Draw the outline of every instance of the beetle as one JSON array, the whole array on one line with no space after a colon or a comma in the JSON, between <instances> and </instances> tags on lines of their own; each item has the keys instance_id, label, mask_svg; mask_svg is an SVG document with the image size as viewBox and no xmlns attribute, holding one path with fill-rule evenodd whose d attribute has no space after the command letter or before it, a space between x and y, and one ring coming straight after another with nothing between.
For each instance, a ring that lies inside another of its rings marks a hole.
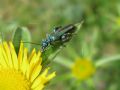
<instances>
[{"instance_id":1,"label":"beetle","mask_svg":"<svg viewBox=\"0 0 120 90\"><path fill-rule=\"evenodd\" d=\"M64 43L69 42L67 41L71 40L72 37L76 30L76 28L75 24L70 24L68 25L63 27L61 26L55 27L52 33L48 35L47 35L46 39L42 40L41 47L42 45L41 49L42 47L42 52L44 52L49 45L54 45L52 46L57 45L59 44L64 45Z\"/></svg>"}]
</instances>

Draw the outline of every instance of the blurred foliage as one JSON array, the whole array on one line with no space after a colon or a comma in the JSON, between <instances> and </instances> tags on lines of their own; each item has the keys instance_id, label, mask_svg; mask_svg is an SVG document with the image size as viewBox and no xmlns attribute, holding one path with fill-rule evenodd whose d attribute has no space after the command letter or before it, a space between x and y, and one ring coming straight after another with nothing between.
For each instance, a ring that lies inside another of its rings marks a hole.
<instances>
[{"instance_id":1,"label":"blurred foliage","mask_svg":"<svg viewBox=\"0 0 120 90\"><path fill-rule=\"evenodd\" d=\"M93 62L93 63L98 61L99 59L116 55L119 55L120 51L120 0L65 0L49 0L51 1L45 0L1 0L0 3L0 32L3 32L2 37L6 40L12 40L11 34L14 32L17 26L23 26L27 27L31 34L32 38L32 42L39 43L40 43L42 39L46 37L46 33L50 33L53 29L55 26L66 25L72 23L76 23L80 22L84 19L84 22L81 29L75 36L71 42L70 43L69 42L67 47L65 47L61 53L59 53L58 57L63 57L61 58L61 62L56 60L55 61L51 63L53 67L52 67L56 72L57 70L57 77L49 86L46 90L119 90L120 86L120 79L119 77L120 73L119 66L120 68L120 63L119 59L114 62L107 63L97 69L97 71L94 76L89 79L85 81L80 81L76 80L70 76L71 74L69 73L71 73L70 69L66 67L62 61L63 60L65 63L74 62L77 57L85 57L89 58L94 61ZM33 49L34 47L38 49L41 47L38 45L32 45Z\"/></svg>"}]
</instances>

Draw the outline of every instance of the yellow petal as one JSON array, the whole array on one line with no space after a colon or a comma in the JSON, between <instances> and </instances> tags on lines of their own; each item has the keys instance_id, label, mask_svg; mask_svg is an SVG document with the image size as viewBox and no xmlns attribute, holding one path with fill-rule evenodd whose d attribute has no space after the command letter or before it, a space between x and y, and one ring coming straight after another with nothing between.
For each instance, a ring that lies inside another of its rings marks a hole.
<instances>
[{"instance_id":1,"label":"yellow petal","mask_svg":"<svg viewBox=\"0 0 120 90\"><path fill-rule=\"evenodd\" d=\"M34 68L35 64L34 62L36 61L36 55L37 57L36 52L33 56L31 61L28 67L26 75L27 77L27 79L29 79Z\"/></svg>"},{"instance_id":2,"label":"yellow petal","mask_svg":"<svg viewBox=\"0 0 120 90\"><path fill-rule=\"evenodd\" d=\"M11 41L10 43L9 41L11 53L13 65L16 70L18 70L18 63L17 54L16 53L13 45Z\"/></svg>"},{"instance_id":3,"label":"yellow petal","mask_svg":"<svg viewBox=\"0 0 120 90\"><path fill-rule=\"evenodd\" d=\"M21 63L22 65L23 57L23 50L24 52L23 47L24 46L22 42L20 43L20 47L18 55L18 66L20 70Z\"/></svg>"},{"instance_id":4,"label":"yellow petal","mask_svg":"<svg viewBox=\"0 0 120 90\"><path fill-rule=\"evenodd\" d=\"M24 52L23 61L21 65L21 68L20 68L24 75L25 75L26 72L29 64L28 62L27 55L27 49L25 47Z\"/></svg>"},{"instance_id":5,"label":"yellow petal","mask_svg":"<svg viewBox=\"0 0 120 90\"><path fill-rule=\"evenodd\" d=\"M9 64L8 60L7 55L4 49L4 45L2 43L2 49L1 47L2 51L2 52L4 59L7 64L8 66Z\"/></svg>"},{"instance_id":6,"label":"yellow petal","mask_svg":"<svg viewBox=\"0 0 120 90\"><path fill-rule=\"evenodd\" d=\"M32 88L34 88L40 85L40 84L44 84L48 81L46 77L46 76L48 72L48 68L49 69L48 67L39 77L38 76L34 82L33 81Z\"/></svg>"},{"instance_id":7,"label":"yellow petal","mask_svg":"<svg viewBox=\"0 0 120 90\"><path fill-rule=\"evenodd\" d=\"M42 84L43 86L45 84L47 79L46 78L45 76L40 76L36 78L36 79L33 83L31 87L31 88L35 88Z\"/></svg>"},{"instance_id":8,"label":"yellow petal","mask_svg":"<svg viewBox=\"0 0 120 90\"><path fill-rule=\"evenodd\" d=\"M56 73L54 71L53 73L48 75L47 78L48 81L52 79L52 78L56 76Z\"/></svg>"},{"instance_id":9,"label":"yellow petal","mask_svg":"<svg viewBox=\"0 0 120 90\"><path fill-rule=\"evenodd\" d=\"M34 90L43 90L44 86L44 85L41 84L35 88L32 89Z\"/></svg>"},{"instance_id":10,"label":"yellow petal","mask_svg":"<svg viewBox=\"0 0 120 90\"><path fill-rule=\"evenodd\" d=\"M40 72L42 67L41 65L41 61L40 57L41 53L39 51L36 57L36 61L32 61L31 59L30 66L32 62L34 66L33 65L33 69L31 73L31 78L30 76L31 83L34 79L34 77L35 79Z\"/></svg>"},{"instance_id":11,"label":"yellow petal","mask_svg":"<svg viewBox=\"0 0 120 90\"><path fill-rule=\"evenodd\" d=\"M2 66L0 63L0 69L1 71Z\"/></svg>"},{"instance_id":12,"label":"yellow petal","mask_svg":"<svg viewBox=\"0 0 120 90\"><path fill-rule=\"evenodd\" d=\"M33 71L31 75L30 81L33 82L33 79L34 81L39 74L40 74L42 67L41 65L36 65L36 66Z\"/></svg>"},{"instance_id":13,"label":"yellow petal","mask_svg":"<svg viewBox=\"0 0 120 90\"><path fill-rule=\"evenodd\" d=\"M4 42L3 44L6 55L8 64L10 68L13 68L13 64L11 55L7 42Z\"/></svg>"},{"instance_id":14,"label":"yellow petal","mask_svg":"<svg viewBox=\"0 0 120 90\"><path fill-rule=\"evenodd\" d=\"M37 57L39 58L38 61L35 62L39 62L40 65L42 62L41 52L39 50Z\"/></svg>"},{"instance_id":15,"label":"yellow petal","mask_svg":"<svg viewBox=\"0 0 120 90\"><path fill-rule=\"evenodd\" d=\"M3 67L7 68L7 66L8 66L4 57L3 56L3 48L2 50L3 46L1 44L0 46L0 63Z\"/></svg>"},{"instance_id":16,"label":"yellow petal","mask_svg":"<svg viewBox=\"0 0 120 90\"><path fill-rule=\"evenodd\" d=\"M48 70L51 68L49 67L46 69L45 70L41 75L42 76L46 76L48 72Z\"/></svg>"},{"instance_id":17,"label":"yellow petal","mask_svg":"<svg viewBox=\"0 0 120 90\"><path fill-rule=\"evenodd\" d=\"M41 60L40 57L41 53L39 51L37 55L35 54L37 53L34 54L30 61L30 66L27 73L27 77L30 78L32 78L30 77L34 74L31 74L35 71L33 70L37 71L35 70L36 66L37 66L41 64ZM41 70L41 67L37 67L40 68ZM33 76L32 79L30 80L33 80ZM29 76L28 77L28 75L29 75Z\"/></svg>"},{"instance_id":18,"label":"yellow petal","mask_svg":"<svg viewBox=\"0 0 120 90\"><path fill-rule=\"evenodd\" d=\"M31 51L33 52L30 54L29 60L28 58L29 62L32 60L32 59L35 53L36 53L35 48Z\"/></svg>"}]
</instances>

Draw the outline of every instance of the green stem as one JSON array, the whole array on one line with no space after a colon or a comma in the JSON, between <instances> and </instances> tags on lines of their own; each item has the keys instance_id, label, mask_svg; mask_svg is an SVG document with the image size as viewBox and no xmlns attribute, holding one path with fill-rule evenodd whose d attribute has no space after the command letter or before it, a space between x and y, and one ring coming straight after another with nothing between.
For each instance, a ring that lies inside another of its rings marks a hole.
<instances>
[{"instance_id":1,"label":"green stem","mask_svg":"<svg viewBox=\"0 0 120 90\"><path fill-rule=\"evenodd\" d=\"M97 67L101 66L107 63L109 63L115 61L120 60L120 55L115 55L117 56L113 56L106 58L101 59L96 62L95 65Z\"/></svg>"},{"instance_id":2,"label":"green stem","mask_svg":"<svg viewBox=\"0 0 120 90\"><path fill-rule=\"evenodd\" d=\"M70 80L72 77L71 73L64 73L66 74L59 75L57 76L55 80L54 80L52 84L54 84L58 82L63 82L67 80Z\"/></svg>"},{"instance_id":3,"label":"green stem","mask_svg":"<svg viewBox=\"0 0 120 90\"><path fill-rule=\"evenodd\" d=\"M69 60L65 58L61 57L56 57L54 61L57 63L58 63L68 68L71 68L72 62Z\"/></svg>"}]
</instances>

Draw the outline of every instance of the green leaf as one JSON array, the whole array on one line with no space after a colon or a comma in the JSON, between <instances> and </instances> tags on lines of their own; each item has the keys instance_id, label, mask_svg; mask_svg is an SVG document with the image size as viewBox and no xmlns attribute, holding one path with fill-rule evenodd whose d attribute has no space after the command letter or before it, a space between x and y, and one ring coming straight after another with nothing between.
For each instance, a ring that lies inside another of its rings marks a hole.
<instances>
[{"instance_id":1,"label":"green leaf","mask_svg":"<svg viewBox=\"0 0 120 90\"><path fill-rule=\"evenodd\" d=\"M18 27L15 31L15 32L13 36L13 42L17 55L19 51L20 43L22 41L24 44L24 45L28 50L29 52L30 50L31 44L29 43L24 43L25 42L31 42L31 36L29 30L25 27Z\"/></svg>"}]
</instances>

